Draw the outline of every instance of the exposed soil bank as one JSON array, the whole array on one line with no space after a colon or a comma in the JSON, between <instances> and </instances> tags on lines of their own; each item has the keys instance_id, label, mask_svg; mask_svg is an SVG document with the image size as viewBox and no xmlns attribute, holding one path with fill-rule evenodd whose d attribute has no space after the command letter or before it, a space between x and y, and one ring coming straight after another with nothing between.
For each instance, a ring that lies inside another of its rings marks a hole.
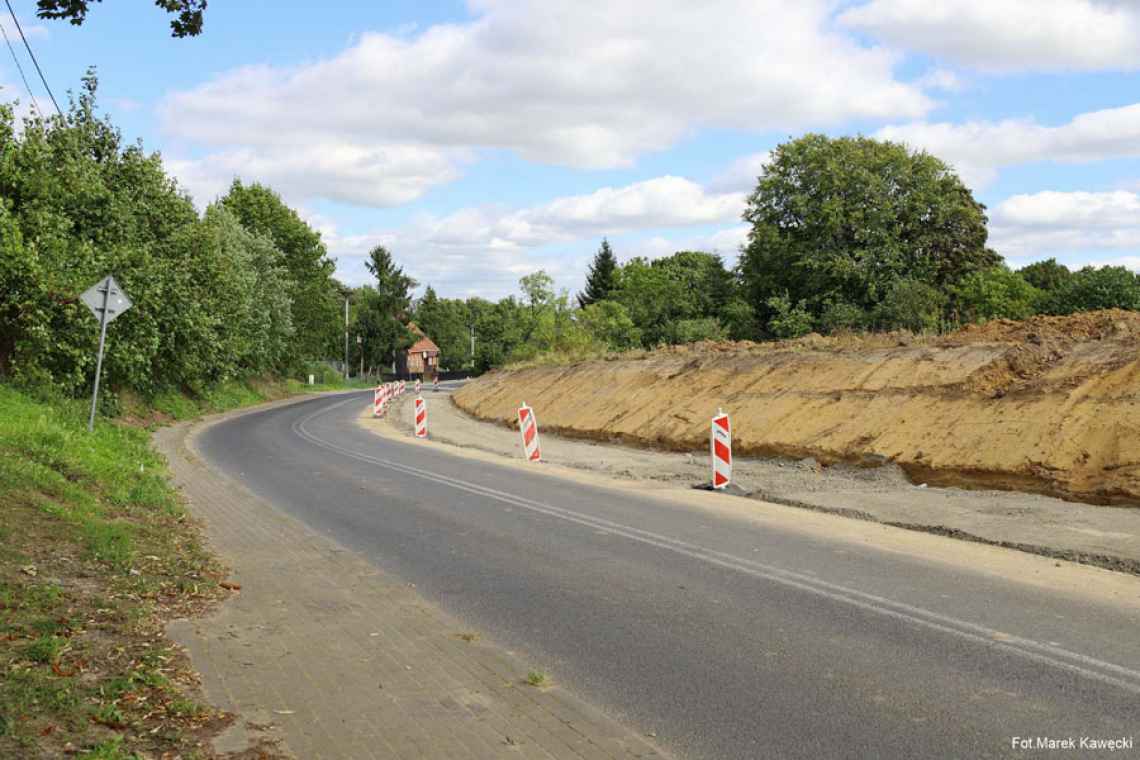
<instances>
[{"instance_id":1,"label":"exposed soil bank","mask_svg":"<svg viewBox=\"0 0 1140 760\"><path fill-rule=\"evenodd\" d=\"M531 405L545 430L600 440L613 440L681 451L706 449L709 419L719 406L732 414L735 451L741 455L814 458L822 462L898 463L914 480L937 485L1034 491L1099 504L1140 504L1140 314L1113 310L1063 317L1040 317L1022 322L997 321L924 342L904 335L857 338L809 338L777 344L701 344L617 359L491 373L466 385L453 396L458 407L477 417L510 425L520 401Z\"/></svg>"}]
</instances>

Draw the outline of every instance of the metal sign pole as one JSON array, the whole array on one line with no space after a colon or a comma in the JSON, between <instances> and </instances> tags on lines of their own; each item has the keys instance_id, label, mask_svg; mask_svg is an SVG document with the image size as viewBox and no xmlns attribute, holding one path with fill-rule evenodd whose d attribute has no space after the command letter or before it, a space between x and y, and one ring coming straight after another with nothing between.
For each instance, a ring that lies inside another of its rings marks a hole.
<instances>
[{"instance_id":1,"label":"metal sign pole","mask_svg":"<svg viewBox=\"0 0 1140 760\"><path fill-rule=\"evenodd\" d=\"M125 292L124 293L112 276L108 276L81 294L80 299L100 322L100 335L97 356L97 362L88 428L89 432L93 430L101 377L101 368L104 354L107 326L120 315L132 307L132 302Z\"/></svg>"},{"instance_id":2,"label":"metal sign pole","mask_svg":"<svg viewBox=\"0 0 1140 760\"><path fill-rule=\"evenodd\" d=\"M100 337L97 355L97 363L92 400L88 425L89 432L93 432L94 421L96 412L101 373L101 367L103 359L106 333L108 308L111 288L108 283L103 290L103 296L100 319Z\"/></svg>"}]
</instances>

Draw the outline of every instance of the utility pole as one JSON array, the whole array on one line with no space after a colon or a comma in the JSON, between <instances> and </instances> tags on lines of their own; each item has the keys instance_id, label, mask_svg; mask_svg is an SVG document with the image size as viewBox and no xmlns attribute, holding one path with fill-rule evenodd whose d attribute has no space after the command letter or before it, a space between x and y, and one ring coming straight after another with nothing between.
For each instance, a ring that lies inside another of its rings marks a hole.
<instances>
[{"instance_id":1,"label":"utility pole","mask_svg":"<svg viewBox=\"0 0 1140 760\"><path fill-rule=\"evenodd\" d=\"M475 326L473 323L470 327L470 357L472 365L474 368L475 358Z\"/></svg>"},{"instance_id":2,"label":"utility pole","mask_svg":"<svg viewBox=\"0 0 1140 760\"><path fill-rule=\"evenodd\" d=\"M349 299L346 295L345 302L345 348L344 375L346 382L349 377Z\"/></svg>"}]
</instances>

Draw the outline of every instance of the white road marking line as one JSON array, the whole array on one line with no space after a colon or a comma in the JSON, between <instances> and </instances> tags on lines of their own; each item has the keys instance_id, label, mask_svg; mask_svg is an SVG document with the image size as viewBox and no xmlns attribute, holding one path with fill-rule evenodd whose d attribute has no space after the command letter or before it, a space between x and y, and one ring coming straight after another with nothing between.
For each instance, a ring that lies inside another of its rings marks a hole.
<instances>
[{"instance_id":1,"label":"white road marking line","mask_svg":"<svg viewBox=\"0 0 1140 760\"><path fill-rule=\"evenodd\" d=\"M710 564L804 591L871 612L974 642L988 648L1006 651L1026 659L1080 675L1140 695L1140 672L1132 669L1048 644L1009 634L908 604L825 581L806 574L756 562L645 530L536 501L481 485L396 462L360 453L314 435L305 428L306 423L357 399L350 398L312 413L293 423L292 429L298 436L314 445L360 461L366 462L587 527L605 530L634 541L670 551Z\"/></svg>"}]
</instances>

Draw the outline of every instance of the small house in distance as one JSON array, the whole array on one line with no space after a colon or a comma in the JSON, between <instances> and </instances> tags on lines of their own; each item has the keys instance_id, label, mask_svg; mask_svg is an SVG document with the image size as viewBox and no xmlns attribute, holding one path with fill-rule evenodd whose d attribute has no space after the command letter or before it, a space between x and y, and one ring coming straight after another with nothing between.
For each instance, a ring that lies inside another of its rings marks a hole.
<instances>
[{"instance_id":1,"label":"small house in distance","mask_svg":"<svg viewBox=\"0 0 1140 760\"><path fill-rule=\"evenodd\" d=\"M404 352L398 355L398 371L401 376L411 377L420 376L426 379L434 379L438 373L440 348L414 323L409 323L407 327L417 338L415 343Z\"/></svg>"}]
</instances>

